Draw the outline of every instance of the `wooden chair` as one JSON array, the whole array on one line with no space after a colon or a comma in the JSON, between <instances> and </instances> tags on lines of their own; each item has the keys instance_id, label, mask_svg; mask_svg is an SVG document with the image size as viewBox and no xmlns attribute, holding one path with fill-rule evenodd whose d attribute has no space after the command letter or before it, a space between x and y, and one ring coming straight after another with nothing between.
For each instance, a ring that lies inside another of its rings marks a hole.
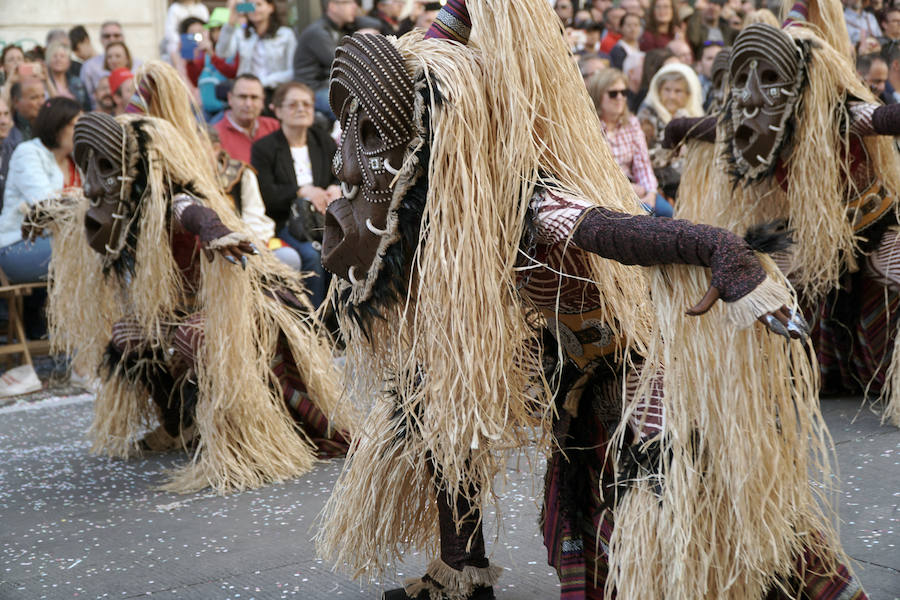
<instances>
[{"instance_id":1,"label":"wooden chair","mask_svg":"<svg viewBox=\"0 0 900 600\"><path fill-rule=\"evenodd\" d=\"M0 298L6 298L8 303L8 324L5 344L0 344L0 357L5 357L12 354L24 354L23 364L33 365L32 354L48 354L50 347L49 340L26 340L23 317L23 297L30 295L34 289L47 288L47 281L41 281L15 284L11 284L5 273L0 268Z\"/></svg>"}]
</instances>

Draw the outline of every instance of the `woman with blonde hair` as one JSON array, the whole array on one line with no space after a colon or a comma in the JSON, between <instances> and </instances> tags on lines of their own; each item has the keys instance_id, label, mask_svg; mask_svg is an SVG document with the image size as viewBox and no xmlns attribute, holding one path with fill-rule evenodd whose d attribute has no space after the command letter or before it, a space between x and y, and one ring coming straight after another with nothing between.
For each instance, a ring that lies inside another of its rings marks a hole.
<instances>
[{"instance_id":1,"label":"woman with blonde hair","mask_svg":"<svg viewBox=\"0 0 900 600\"><path fill-rule=\"evenodd\" d=\"M48 78L48 85L52 97L65 97L76 100L86 112L91 110L90 100L84 85L79 77L69 74L69 69L71 65L71 52L68 43L60 41L54 41L48 45L45 56Z\"/></svg>"},{"instance_id":2,"label":"woman with blonde hair","mask_svg":"<svg viewBox=\"0 0 900 600\"><path fill-rule=\"evenodd\" d=\"M682 160L680 156L670 156L670 152L662 147L665 128L671 119L677 117L703 117L701 84L692 67L679 63L672 63L664 66L652 78L646 98L637 115L646 138L654 171L664 196L673 199L677 189L682 167Z\"/></svg>"},{"instance_id":3,"label":"woman with blonde hair","mask_svg":"<svg viewBox=\"0 0 900 600\"><path fill-rule=\"evenodd\" d=\"M587 89L595 108L615 160L631 183L633 189L645 208L658 216L672 216L672 208L664 199L657 194L657 180L654 174L645 137L638 121L628 110L626 100L627 81L625 75L617 69L608 68L597 72L587 80Z\"/></svg>"}]
</instances>

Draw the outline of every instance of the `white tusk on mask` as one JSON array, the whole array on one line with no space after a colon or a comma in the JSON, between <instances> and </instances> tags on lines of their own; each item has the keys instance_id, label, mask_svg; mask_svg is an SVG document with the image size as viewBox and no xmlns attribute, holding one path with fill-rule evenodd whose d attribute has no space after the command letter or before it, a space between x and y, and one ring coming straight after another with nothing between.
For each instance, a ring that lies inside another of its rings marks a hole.
<instances>
[{"instance_id":1,"label":"white tusk on mask","mask_svg":"<svg viewBox=\"0 0 900 600\"><path fill-rule=\"evenodd\" d=\"M774 132L781 132L782 130L782 128L774 126L775 125L770 125L768 126L769 130L770 130Z\"/></svg>"},{"instance_id":2,"label":"white tusk on mask","mask_svg":"<svg viewBox=\"0 0 900 600\"><path fill-rule=\"evenodd\" d=\"M357 194L359 189L357 185L351 186L347 186L347 184L341 181L341 187L342 193L345 199L350 200L354 199Z\"/></svg>"},{"instance_id":3,"label":"white tusk on mask","mask_svg":"<svg viewBox=\"0 0 900 600\"><path fill-rule=\"evenodd\" d=\"M742 110L744 118L750 119L754 118L758 113L759 111L759 107L755 107L752 112L752 113L747 110L746 108Z\"/></svg>"},{"instance_id":4,"label":"white tusk on mask","mask_svg":"<svg viewBox=\"0 0 900 600\"><path fill-rule=\"evenodd\" d=\"M763 157L759 155L756 155L756 157L759 163L767 165L769 164L767 160Z\"/></svg>"},{"instance_id":5,"label":"white tusk on mask","mask_svg":"<svg viewBox=\"0 0 900 600\"><path fill-rule=\"evenodd\" d=\"M391 166L388 160L389 159L384 159L383 166L386 171L391 174L397 176L395 175L399 174L399 169L396 169Z\"/></svg>"},{"instance_id":6,"label":"white tusk on mask","mask_svg":"<svg viewBox=\"0 0 900 600\"><path fill-rule=\"evenodd\" d=\"M366 218L366 226L369 231L377 236L385 236L388 232L386 229L384 230L377 228L372 222L370 218Z\"/></svg>"},{"instance_id":7,"label":"white tusk on mask","mask_svg":"<svg viewBox=\"0 0 900 600\"><path fill-rule=\"evenodd\" d=\"M355 266L350 266L348 272L348 276L351 283L351 284L355 285L359 285L360 281L355 278L354 274Z\"/></svg>"}]
</instances>

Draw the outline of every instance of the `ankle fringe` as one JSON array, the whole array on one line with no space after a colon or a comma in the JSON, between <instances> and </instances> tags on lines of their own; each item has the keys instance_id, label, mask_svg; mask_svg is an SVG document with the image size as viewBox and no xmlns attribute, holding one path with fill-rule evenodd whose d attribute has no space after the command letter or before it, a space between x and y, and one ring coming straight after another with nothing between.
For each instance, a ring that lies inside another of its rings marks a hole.
<instances>
[{"instance_id":1,"label":"ankle fringe","mask_svg":"<svg viewBox=\"0 0 900 600\"><path fill-rule=\"evenodd\" d=\"M466 565L461 571L452 568L440 559L436 559L427 566L426 574L434 583L419 578L407 580L404 587L408 596L415 597L423 591L428 591L431 600L465 600L477 587L486 586L492 586L496 584L503 569L496 565L480 568Z\"/></svg>"}]
</instances>

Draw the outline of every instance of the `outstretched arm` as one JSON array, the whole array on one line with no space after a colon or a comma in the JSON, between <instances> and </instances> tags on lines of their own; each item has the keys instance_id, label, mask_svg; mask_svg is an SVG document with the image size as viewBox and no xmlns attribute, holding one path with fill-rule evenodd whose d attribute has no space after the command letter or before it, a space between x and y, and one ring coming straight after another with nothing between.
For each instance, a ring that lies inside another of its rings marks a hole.
<instances>
[{"instance_id":1,"label":"outstretched arm","mask_svg":"<svg viewBox=\"0 0 900 600\"><path fill-rule=\"evenodd\" d=\"M194 234L199 238L201 245L206 252L207 258L211 261L213 257L213 252L219 252L228 262L237 265L239 260L245 269L247 261L246 254L258 254L258 251L247 236L242 233L233 231L224 224L214 210L201 204L193 197L188 194L182 193L173 197L173 213L176 223L181 226L184 230Z\"/></svg>"}]
</instances>

